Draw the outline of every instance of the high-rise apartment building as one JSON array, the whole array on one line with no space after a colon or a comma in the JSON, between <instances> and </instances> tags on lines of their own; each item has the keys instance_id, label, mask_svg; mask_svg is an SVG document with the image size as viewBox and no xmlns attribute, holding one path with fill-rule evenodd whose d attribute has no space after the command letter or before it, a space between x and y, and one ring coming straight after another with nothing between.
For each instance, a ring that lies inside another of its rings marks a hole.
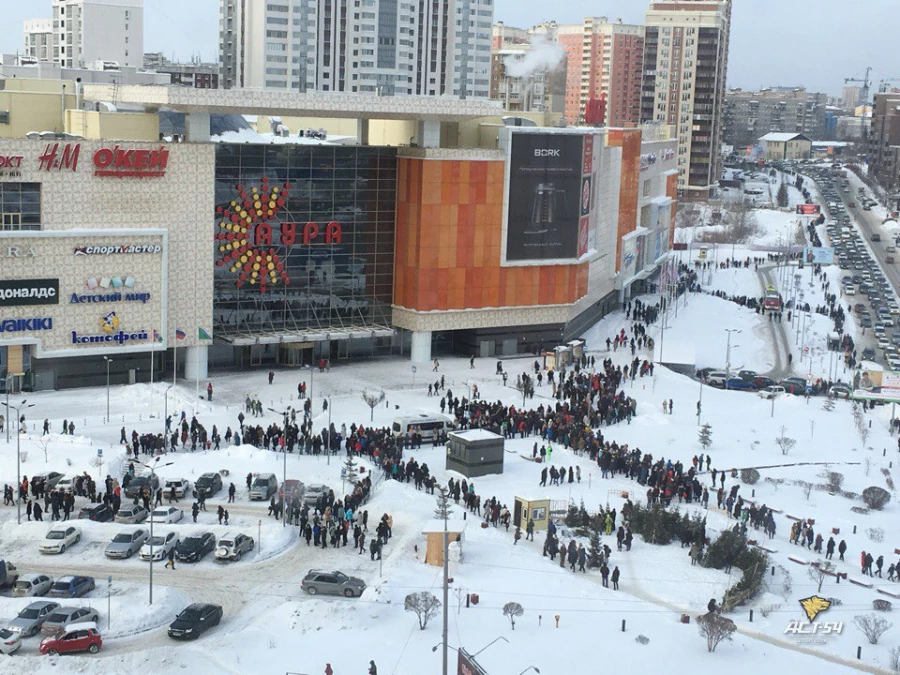
<instances>
[{"instance_id":1,"label":"high-rise apartment building","mask_svg":"<svg viewBox=\"0 0 900 675\"><path fill-rule=\"evenodd\" d=\"M868 173L886 190L891 201L892 208L897 208L900 203L900 155L900 92L880 93L875 95L870 128L867 139Z\"/></svg>"},{"instance_id":2,"label":"high-rise apartment building","mask_svg":"<svg viewBox=\"0 0 900 675\"><path fill-rule=\"evenodd\" d=\"M685 199L707 199L715 189L721 174L720 146L722 141L726 74L728 61L731 8L731 0L653 0L646 16L646 28L641 119L645 122L657 121L675 126L678 140L677 161L679 191Z\"/></svg>"},{"instance_id":3,"label":"high-rise apartment building","mask_svg":"<svg viewBox=\"0 0 900 675\"><path fill-rule=\"evenodd\" d=\"M244 0L220 0L220 67L222 86L310 91L368 92L389 95L413 94L487 98L489 94L493 0Z\"/></svg>"},{"instance_id":4,"label":"high-rise apartment building","mask_svg":"<svg viewBox=\"0 0 900 675\"><path fill-rule=\"evenodd\" d=\"M498 21L493 27L492 34L490 99L502 101L505 110L513 112L547 112L562 113L565 99L566 79L566 66L563 55L551 36L533 33L534 29L524 29L508 26ZM538 60L531 52L535 49L542 51L542 55ZM558 55L558 60L554 54L554 50Z\"/></svg>"},{"instance_id":5,"label":"high-rise apartment building","mask_svg":"<svg viewBox=\"0 0 900 675\"><path fill-rule=\"evenodd\" d=\"M771 132L800 133L813 140L827 140L826 119L827 94L807 92L804 88L775 87L755 92L744 91L740 89L727 90L725 97L724 128L723 140L737 149L756 145L759 138Z\"/></svg>"},{"instance_id":6,"label":"high-rise apartment building","mask_svg":"<svg viewBox=\"0 0 900 675\"><path fill-rule=\"evenodd\" d=\"M50 61L53 53L53 39L52 20L49 18L38 18L24 21L24 38L25 46L23 56L40 61Z\"/></svg>"},{"instance_id":7,"label":"high-rise apartment building","mask_svg":"<svg viewBox=\"0 0 900 675\"><path fill-rule=\"evenodd\" d=\"M121 66L141 67L143 58L143 0L52 0L52 12L51 21L52 44L48 59L68 68L77 68L100 62L114 62ZM26 51L28 48L28 25L37 20L26 21Z\"/></svg>"},{"instance_id":8,"label":"high-rise apartment building","mask_svg":"<svg viewBox=\"0 0 900 675\"><path fill-rule=\"evenodd\" d=\"M865 102L862 94L863 88L859 85L845 85L842 90L841 103L841 107L848 111L852 111L859 105Z\"/></svg>"}]
</instances>

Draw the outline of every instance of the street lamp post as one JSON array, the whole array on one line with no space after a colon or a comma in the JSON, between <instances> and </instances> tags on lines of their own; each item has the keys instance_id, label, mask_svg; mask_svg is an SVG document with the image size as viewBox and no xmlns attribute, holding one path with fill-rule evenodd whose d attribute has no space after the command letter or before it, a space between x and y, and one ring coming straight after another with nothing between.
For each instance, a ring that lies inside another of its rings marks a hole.
<instances>
[{"instance_id":1,"label":"street lamp post","mask_svg":"<svg viewBox=\"0 0 900 675\"><path fill-rule=\"evenodd\" d=\"M730 368L731 364L730 360L731 340L732 333L740 333L743 331L740 329L725 329L728 334L727 341L726 364L726 376L730 377Z\"/></svg>"},{"instance_id":2,"label":"street lamp post","mask_svg":"<svg viewBox=\"0 0 900 675\"><path fill-rule=\"evenodd\" d=\"M164 431L163 438L164 444L163 449L167 448L168 436L168 392L176 385L172 384L167 387L164 394L164 419L163 417Z\"/></svg>"},{"instance_id":3,"label":"street lamp post","mask_svg":"<svg viewBox=\"0 0 900 675\"><path fill-rule=\"evenodd\" d=\"M8 373L5 378L6 400L5 406L9 407L10 380L14 375ZM6 440L8 444L10 441L10 420L7 420L5 425L6 427Z\"/></svg>"},{"instance_id":4,"label":"street lamp post","mask_svg":"<svg viewBox=\"0 0 900 675\"><path fill-rule=\"evenodd\" d=\"M20 446L21 440L21 429L17 427L17 446L16 450L17 462L17 478L16 491L17 513L17 523L21 525L21 470L20 466L21 462L21 450ZM4 403L7 410L7 417L11 411L15 411L17 423L21 418L21 411L28 408L34 407L34 404L27 404L25 399L17 406L13 406L8 403ZM10 422L7 419L7 424Z\"/></svg>"},{"instance_id":5,"label":"street lamp post","mask_svg":"<svg viewBox=\"0 0 900 675\"><path fill-rule=\"evenodd\" d=\"M154 522L152 516L152 503L151 505L150 528L150 555L149 578L149 604L152 605L153 601L153 550ZM138 464L149 470L151 475L150 484L152 490L154 482L156 468L174 465L174 461L159 465L159 456L158 455L152 463L146 463L136 460L134 461ZM155 499L155 494L151 496Z\"/></svg>"},{"instance_id":6,"label":"street lamp post","mask_svg":"<svg viewBox=\"0 0 900 675\"><path fill-rule=\"evenodd\" d=\"M108 424L110 421L110 364L114 361L106 356L103 357L106 362L106 387L107 391L106 402L106 423Z\"/></svg>"},{"instance_id":7,"label":"street lamp post","mask_svg":"<svg viewBox=\"0 0 900 675\"><path fill-rule=\"evenodd\" d=\"M283 511L282 514L282 521L283 527L286 527L286 519L284 511L287 503L286 500L286 464L287 448L286 445L282 448L283 460L283 473L282 494L281 498ZM272 412L283 415L284 421L283 433L286 435L288 426L289 416L288 411L278 411L272 408L267 408Z\"/></svg>"}]
</instances>

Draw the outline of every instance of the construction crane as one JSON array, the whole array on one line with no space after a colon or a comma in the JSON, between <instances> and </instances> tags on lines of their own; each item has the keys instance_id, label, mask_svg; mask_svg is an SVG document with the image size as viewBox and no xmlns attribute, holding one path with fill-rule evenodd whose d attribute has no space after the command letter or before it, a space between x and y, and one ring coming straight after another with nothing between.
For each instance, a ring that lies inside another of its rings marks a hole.
<instances>
[{"instance_id":1,"label":"construction crane","mask_svg":"<svg viewBox=\"0 0 900 675\"><path fill-rule=\"evenodd\" d=\"M864 105L868 103L870 83L870 75L873 67L866 67L865 76L863 79L855 78L845 78L844 83L862 83L861 96L862 102Z\"/></svg>"}]
</instances>

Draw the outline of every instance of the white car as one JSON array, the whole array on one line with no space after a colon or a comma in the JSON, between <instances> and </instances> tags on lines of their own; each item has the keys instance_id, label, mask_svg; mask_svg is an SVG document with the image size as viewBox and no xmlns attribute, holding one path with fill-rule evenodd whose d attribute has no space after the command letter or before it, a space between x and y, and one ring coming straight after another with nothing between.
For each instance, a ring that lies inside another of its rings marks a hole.
<instances>
[{"instance_id":1,"label":"white car","mask_svg":"<svg viewBox=\"0 0 900 675\"><path fill-rule=\"evenodd\" d=\"M785 387L774 385L763 388L763 389L759 391L759 397L766 399L770 399L775 398L785 393L786 392Z\"/></svg>"},{"instance_id":2,"label":"white car","mask_svg":"<svg viewBox=\"0 0 900 675\"><path fill-rule=\"evenodd\" d=\"M175 494L177 498L182 498L186 496L190 496L192 486L189 480L182 478L172 479L166 480L164 488L164 497L169 497L171 493L171 489L175 487Z\"/></svg>"},{"instance_id":3,"label":"white car","mask_svg":"<svg viewBox=\"0 0 900 675\"><path fill-rule=\"evenodd\" d=\"M18 597L41 596L46 595L49 591L53 583L53 579L46 575L42 574L24 574L19 577L13 588L13 596Z\"/></svg>"},{"instance_id":4,"label":"white car","mask_svg":"<svg viewBox=\"0 0 900 675\"><path fill-rule=\"evenodd\" d=\"M22 646L21 635L20 633L4 628L0 630L0 654L9 655L17 651Z\"/></svg>"},{"instance_id":5,"label":"white car","mask_svg":"<svg viewBox=\"0 0 900 675\"><path fill-rule=\"evenodd\" d=\"M74 526L59 525L50 529L39 547L39 551L43 554L57 554L64 553L66 549L78 543L81 538L81 529Z\"/></svg>"},{"instance_id":6,"label":"white car","mask_svg":"<svg viewBox=\"0 0 900 675\"><path fill-rule=\"evenodd\" d=\"M157 534L146 540L141 549L140 556L142 560L149 561L160 561L166 559L170 551L174 549L179 542L179 538L175 532L170 532L166 534Z\"/></svg>"},{"instance_id":7,"label":"white car","mask_svg":"<svg viewBox=\"0 0 900 675\"><path fill-rule=\"evenodd\" d=\"M891 344L887 338L883 336L878 338L877 344L879 348L884 349L890 348Z\"/></svg>"},{"instance_id":8,"label":"white car","mask_svg":"<svg viewBox=\"0 0 900 675\"><path fill-rule=\"evenodd\" d=\"M55 489L65 490L70 491L74 491L75 487L75 476L65 475L56 483Z\"/></svg>"},{"instance_id":9,"label":"white car","mask_svg":"<svg viewBox=\"0 0 900 675\"><path fill-rule=\"evenodd\" d=\"M149 522L167 524L179 522L183 519L184 513L182 509L172 506L162 507L153 510L149 518Z\"/></svg>"}]
</instances>

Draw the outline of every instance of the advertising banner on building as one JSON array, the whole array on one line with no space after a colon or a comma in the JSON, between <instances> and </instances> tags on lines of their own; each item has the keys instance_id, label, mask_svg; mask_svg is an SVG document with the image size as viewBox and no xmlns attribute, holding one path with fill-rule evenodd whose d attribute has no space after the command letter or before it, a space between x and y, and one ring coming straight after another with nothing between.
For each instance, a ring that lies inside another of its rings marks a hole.
<instances>
[{"instance_id":1,"label":"advertising banner on building","mask_svg":"<svg viewBox=\"0 0 900 675\"><path fill-rule=\"evenodd\" d=\"M826 247L805 247L803 253L803 259L808 264L832 265L834 261L834 249Z\"/></svg>"},{"instance_id":2,"label":"advertising banner on building","mask_svg":"<svg viewBox=\"0 0 900 675\"><path fill-rule=\"evenodd\" d=\"M167 251L168 233L162 230L123 230L86 230L1 233L0 244L12 246L29 254L4 260L0 270L0 344L34 344L39 357L65 356L86 353L111 353L165 348L166 325Z\"/></svg>"},{"instance_id":3,"label":"advertising banner on building","mask_svg":"<svg viewBox=\"0 0 900 675\"><path fill-rule=\"evenodd\" d=\"M860 400L873 400L893 402L900 402L900 373L889 371L876 371L862 371L854 387L853 398Z\"/></svg>"},{"instance_id":4,"label":"advertising banner on building","mask_svg":"<svg viewBox=\"0 0 900 675\"><path fill-rule=\"evenodd\" d=\"M32 279L4 280L0 279L0 308L18 306L59 304L59 279Z\"/></svg>"},{"instance_id":5,"label":"advertising banner on building","mask_svg":"<svg viewBox=\"0 0 900 675\"><path fill-rule=\"evenodd\" d=\"M620 273L623 279L627 280L632 278L636 273L637 269L636 265L637 261L636 248L638 239L633 233L622 238Z\"/></svg>"},{"instance_id":6,"label":"advertising banner on building","mask_svg":"<svg viewBox=\"0 0 900 675\"><path fill-rule=\"evenodd\" d=\"M592 160L586 162L585 135L561 133L511 133L509 143L506 238L506 260L511 262L574 259L579 258L579 248L586 249L591 201L592 182L590 172L585 174L584 169Z\"/></svg>"},{"instance_id":7,"label":"advertising banner on building","mask_svg":"<svg viewBox=\"0 0 900 675\"><path fill-rule=\"evenodd\" d=\"M486 671L463 649L459 649L458 654L457 675L487 675Z\"/></svg>"}]
</instances>

